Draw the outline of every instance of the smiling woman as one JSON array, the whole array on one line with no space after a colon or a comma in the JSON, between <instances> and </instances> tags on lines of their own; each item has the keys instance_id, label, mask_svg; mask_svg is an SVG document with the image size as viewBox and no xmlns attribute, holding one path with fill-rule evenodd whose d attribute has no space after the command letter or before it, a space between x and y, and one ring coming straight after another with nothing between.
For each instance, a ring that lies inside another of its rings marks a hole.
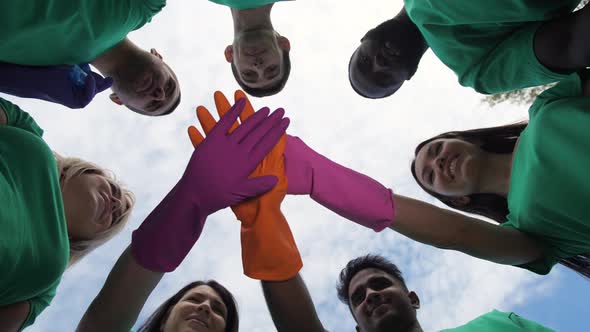
<instances>
[{"instance_id":1,"label":"smiling woman","mask_svg":"<svg viewBox=\"0 0 590 332\"><path fill-rule=\"evenodd\" d=\"M590 121L587 114L589 102L582 94L583 81L576 75L571 79L564 81L540 95L529 110L530 122L497 127L444 133L420 143L415 151L416 157L411 169L418 184L427 192L452 208L488 217L501 224L504 229L516 230L532 239L543 248L544 253L539 259L518 265L537 273L546 274L558 262L590 278L590 231L587 219L587 199L590 195L586 173L590 162L585 152L588 139L587 125Z\"/></svg>"},{"instance_id":2,"label":"smiling woman","mask_svg":"<svg viewBox=\"0 0 590 332\"><path fill-rule=\"evenodd\" d=\"M2 234L11 234L0 239L2 254L0 261L0 271L4 271L0 280L0 325L4 331L18 331L32 324L36 318L51 302L65 270L88 253L117 234L125 224L133 202L132 194L119 184L100 167L77 158L64 158L53 153L42 138L43 131L31 117L17 106L0 98L0 200L2 204L0 211L0 222Z\"/></svg>"},{"instance_id":3,"label":"smiling woman","mask_svg":"<svg viewBox=\"0 0 590 332\"><path fill-rule=\"evenodd\" d=\"M207 281L196 281L189 284L184 287L158 307L137 332L166 332L183 331L188 327L192 327L187 329L193 331L234 332L238 331L239 321L236 302L232 295L225 287L213 280Z\"/></svg>"}]
</instances>

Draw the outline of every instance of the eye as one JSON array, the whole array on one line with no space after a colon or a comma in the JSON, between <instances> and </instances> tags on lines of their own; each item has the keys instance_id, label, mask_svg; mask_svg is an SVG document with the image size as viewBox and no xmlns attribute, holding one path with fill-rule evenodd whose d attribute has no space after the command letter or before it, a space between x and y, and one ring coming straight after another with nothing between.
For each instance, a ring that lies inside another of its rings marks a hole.
<instances>
[{"instance_id":1,"label":"eye","mask_svg":"<svg viewBox=\"0 0 590 332\"><path fill-rule=\"evenodd\" d=\"M369 284L369 287L374 290L381 290L386 288L392 285L392 282L389 280L385 278L375 278L377 279L372 279Z\"/></svg>"},{"instance_id":2,"label":"eye","mask_svg":"<svg viewBox=\"0 0 590 332\"><path fill-rule=\"evenodd\" d=\"M356 290L351 296L351 302L354 307L358 306L363 300L364 298L364 290L358 289L360 290Z\"/></svg>"},{"instance_id":3,"label":"eye","mask_svg":"<svg viewBox=\"0 0 590 332\"><path fill-rule=\"evenodd\" d=\"M167 95L173 94L172 93L173 87L173 83L172 79L169 79L166 85L165 90Z\"/></svg>"},{"instance_id":4,"label":"eye","mask_svg":"<svg viewBox=\"0 0 590 332\"><path fill-rule=\"evenodd\" d=\"M370 60L368 56L364 55L361 55L359 60L360 64L365 65L369 64Z\"/></svg>"},{"instance_id":5,"label":"eye","mask_svg":"<svg viewBox=\"0 0 590 332\"><path fill-rule=\"evenodd\" d=\"M442 149L442 144L443 143L439 142L436 147L435 152L437 156L438 156Z\"/></svg>"}]
</instances>

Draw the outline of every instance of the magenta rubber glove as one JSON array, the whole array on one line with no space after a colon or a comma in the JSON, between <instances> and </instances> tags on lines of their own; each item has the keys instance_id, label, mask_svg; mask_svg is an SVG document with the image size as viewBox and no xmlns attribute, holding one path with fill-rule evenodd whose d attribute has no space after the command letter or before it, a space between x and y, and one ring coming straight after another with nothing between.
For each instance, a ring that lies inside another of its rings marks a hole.
<instances>
[{"instance_id":1,"label":"magenta rubber glove","mask_svg":"<svg viewBox=\"0 0 590 332\"><path fill-rule=\"evenodd\" d=\"M99 74L92 72L88 64L74 65L44 66L25 66L0 62L0 92L1 92L25 98L32 98L44 100L60 104L70 108L82 108L88 105L93 99L95 95L111 87L113 80L110 78L104 78Z\"/></svg>"},{"instance_id":2,"label":"magenta rubber glove","mask_svg":"<svg viewBox=\"0 0 590 332\"><path fill-rule=\"evenodd\" d=\"M307 195L320 204L343 217L378 232L389 226L393 220L395 212L392 191L373 179L367 176L340 165L332 161L311 149L300 138L287 135L286 148L284 153L286 172L288 180L288 194Z\"/></svg>"},{"instance_id":3,"label":"magenta rubber glove","mask_svg":"<svg viewBox=\"0 0 590 332\"><path fill-rule=\"evenodd\" d=\"M260 195L272 189L277 182L277 178L273 176L248 177L270 151L284 133L289 123L288 118L283 119L284 111L277 111L269 116L269 109L263 109L256 113L230 134L227 133L245 106L245 100L241 99L221 119L205 139L194 151L182 177L175 186L132 235L132 251L138 263L149 270L163 272L173 271L182 261L199 237L204 226L207 216L223 208L237 204L248 198Z\"/></svg>"}]
</instances>

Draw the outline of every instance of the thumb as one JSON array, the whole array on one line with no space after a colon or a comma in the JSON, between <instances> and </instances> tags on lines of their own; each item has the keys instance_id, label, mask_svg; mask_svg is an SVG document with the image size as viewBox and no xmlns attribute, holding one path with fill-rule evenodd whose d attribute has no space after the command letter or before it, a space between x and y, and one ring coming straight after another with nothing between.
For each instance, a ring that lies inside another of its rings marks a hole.
<instances>
[{"instance_id":1,"label":"thumb","mask_svg":"<svg viewBox=\"0 0 590 332\"><path fill-rule=\"evenodd\" d=\"M94 72L91 72L91 74L94 78L96 82L96 93L99 93L111 87L113 83L113 79L110 77L103 78L101 75Z\"/></svg>"},{"instance_id":2,"label":"thumb","mask_svg":"<svg viewBox=\"0 0 590 332\"><path fill-rule=\"evenodd\" d=\"M278 182L278 178L276 176L268 175L266 176L261 176L249 179L248 179L242 184L240 189L242 195L249 198L261 195L271 190Z\"/></svg>"},{"instance_id":3,"label":"thumb","mask_svg":"<svg viewBox=\"0 0 590 332\"><path fill-rule=\"evenodd\" d=\"M82 107L83 107L89 104L92 100L96 93L96 83L94 78L92 75L88 75L85 79L85 81L82 93L82 100L79 101Z\"/></svg>"}]
</instances>

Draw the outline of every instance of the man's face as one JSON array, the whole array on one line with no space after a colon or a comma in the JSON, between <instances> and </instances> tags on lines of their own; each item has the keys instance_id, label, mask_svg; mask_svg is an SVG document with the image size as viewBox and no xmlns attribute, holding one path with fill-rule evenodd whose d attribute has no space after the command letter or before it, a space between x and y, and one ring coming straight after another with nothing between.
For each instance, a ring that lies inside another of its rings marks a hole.
<instances>
[{"instance_id":1,"label":"man's face","mask_svg":"<svg viewBox=\"0 0 590 332\"><path fill-rule=\"evenodd\" d=\"M371 98L382 98L388 96L398 90L405 81L410 79L416 70L420 55L416 55L415 44L406 40L412 37L403 36L404 32L397 29L398 25L396 20L390 20L369 31L361 40L361 44L352 55L349 66L349 77L352 85L359 94Z\"/></svg>"},{"instance_id":2,"label":"man's face","mask_svg":"<svg viewBox=\"0 0 590 332\"><path fill-rule=\"evenodd\" d=\"M236 68L238 79L251 88L264 88L273 86L281 80L284 74L283 61L284 52L289 52L290 46L288 39L279 35L274 31L266 29L243 32L236 36L233 45L229 45L225 51L226 60L233 63Z\"/></svg>"},{"instance_id":3,"label":"man's face","mask_svg":"<svg viewBox=\"0 0 590 332\"><path fill-rule=\"evenodd\" d=\"M112 88L114 92L110 97L116 104L123 104L135 112L146 115L156 116L167 112L177 102L180 97L180 89L177 77L169 66L164 63L160 54L153 48L150 53L146 52L135 58L133 62L118 66L116 71L113 76L114 82Z\"/></svg>"},{"instance_id":4,"label":"man's face","mask_svg":"<svg viewBox=\"0 0 590 332\"><path fill-rule=\"evenodd\" d=\"M419 300L416 294L407 290L402 283L393 277L381 270L373 268L368 268L358 272L351 280L349 290L349 305L354 317L357 322L357 331L368 332L376 332L405 331L416 323L416 311L419 307Z\"/></svg>"}]
</instances>

